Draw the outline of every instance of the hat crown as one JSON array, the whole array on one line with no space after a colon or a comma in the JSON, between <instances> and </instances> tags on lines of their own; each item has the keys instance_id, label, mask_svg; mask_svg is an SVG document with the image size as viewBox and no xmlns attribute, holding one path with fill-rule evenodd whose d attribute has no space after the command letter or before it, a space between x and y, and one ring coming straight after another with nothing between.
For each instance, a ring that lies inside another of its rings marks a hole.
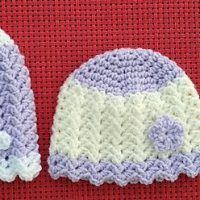
<instances>
[{"instance_id":1,"label":"hat crown","mask_svg":"<svg viewBox=\"0 0 200 200\"><path fill-rule=\"evenodd\" d=\"M122 48L96 56L87 62L82 65L80 69L76 70L73 77L88 86L93 87L106 92L107 93L112 93L116 95L124 95L132 93L147 91L155 91L162 87L167 85L167 83L172 81L176 78L182 75L183 71L177 66L175 62L164 56L159 53L146 49L138 49Z\"/></svg>"}]
</instances>

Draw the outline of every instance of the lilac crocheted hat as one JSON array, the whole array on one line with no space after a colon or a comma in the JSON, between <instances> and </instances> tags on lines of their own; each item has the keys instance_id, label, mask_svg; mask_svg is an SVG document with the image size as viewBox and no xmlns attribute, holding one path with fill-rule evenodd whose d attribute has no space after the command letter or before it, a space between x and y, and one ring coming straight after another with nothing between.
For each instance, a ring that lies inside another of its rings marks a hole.
<instances>
[{"instance_id":1,"label":"lilac crocheted hat","mask_svg":"<svg viewBox=\"0 0 200 200\"><path fill-rule=\"evenodd\" d=\"M198 94L192 82L181 68L178 67L176 63L159 53L143 49L127 49L114 50L95 57L86 62L69 77L61 88L53 124L49 160L49 172L53 178L67 177L73 181L84 180L88 180L93 184L98 186L106 182L110 183L114 182L121 186L131 183L151 184L155 180L160 181L164 180L175 181L182 172L190 177L196 177L200 171L200 103Z\"/></svg>"},{"instance_id":2,"label":"lilac crocheted hat","mask_svg":"<svg viewBox=\"0 0 200 200\"><path fill-rule=\"evenodd\" d=\"M37 141L38 139L36 123L36 116L33 92L31 89L31 83L28 70L24 64L24 57L21 55L17 46L14 42L4 31L0 29L0 180L10 182L14 180L17 175L23 180L30 181L39 174L41 169L40 162L40 155L38 152L38 146Z\"/></svg>"}]
</instances>

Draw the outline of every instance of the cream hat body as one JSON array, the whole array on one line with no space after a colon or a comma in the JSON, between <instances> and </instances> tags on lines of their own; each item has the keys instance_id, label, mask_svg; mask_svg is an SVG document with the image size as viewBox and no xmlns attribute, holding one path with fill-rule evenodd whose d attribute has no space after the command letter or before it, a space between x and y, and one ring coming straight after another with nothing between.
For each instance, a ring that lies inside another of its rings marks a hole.
<instances>
[{"instance_id":1,"label":"cream hat body","mask_svg":"<svg viewBox=\"0 0 200 200\"><path fill-rule=\"evenodd\" d=\"M165 180L175 181L180 173L185 173L189 176L194 177L199 173L200 167L200 125L199 121L200 117L200 103L198 94L193 84L183 70L176 65L176 63L158 53L151 50L137 49L119 49L111 52L107 52L92 59L85 63L71 75L65 82L61 88L58 98L58 104L54 118L52 130L53 134L51 138L49 165L49 171L52 177L57 179L64 176L68 177L73 181L77 181L81 179L88 180L93 184L100 185L105 182L115 182L123 187L128 183L139 183L149 184L156 180Z\"/></svg>"}]
</instances>

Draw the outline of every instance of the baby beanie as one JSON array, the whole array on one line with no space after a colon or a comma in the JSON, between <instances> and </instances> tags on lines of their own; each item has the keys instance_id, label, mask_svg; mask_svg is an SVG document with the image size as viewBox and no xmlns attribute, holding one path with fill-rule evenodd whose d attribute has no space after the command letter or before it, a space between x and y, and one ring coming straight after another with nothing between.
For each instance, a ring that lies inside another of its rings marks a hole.
<instances>
[{"instance_id":1,"label":"baby beanie","mask_svg":"<svg viewBox=\"0 0 200 200\"><path fill-rule=\"evenodd\" d=\"M36 116L33 92L31 88L31 83L28 70L25 66L24 62L24 58L20 53L18 47L14 42L4 31L0 29L0 180L10 182L14 180L17 175L23 180L30 181L39 174L41 169L40 162L40 155L38 152L38 146L37 141L38 139L36 123Z\"/></svg>"},{"instance_id":2,"label":"baby beanie","mask_svg":"<svg viewBox=\"0 0 200 200\"><path fill-rule=\"evenodd\" d=\"M178 178L179 174L183 173L190 177L196 177L200 171L200 103L198 94L192 82L181 68L179 68L175 62L160 54L151 50L123 48L104 53L91 59L70 75L61 88L60 92L52 129L53 133L51 139L49 163L49 172L54 179L61 177L67 177L75 182L81 180L87 180L91 183L98 186L106 182L110 183L114 182L120 186L124 186L129 183L135 183L150 184L155 180L160 181L165 180L174 181Z\"/></svg>"}]
</instances>

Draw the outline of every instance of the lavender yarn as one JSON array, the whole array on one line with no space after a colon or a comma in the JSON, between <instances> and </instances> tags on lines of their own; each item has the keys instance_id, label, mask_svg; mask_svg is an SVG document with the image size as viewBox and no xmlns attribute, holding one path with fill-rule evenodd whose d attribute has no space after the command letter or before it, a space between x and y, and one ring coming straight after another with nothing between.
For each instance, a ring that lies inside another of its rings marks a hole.
<instances>
[{"instance_id":1,"label":"lavender yarn","mask_svg":"<svg viewBox=\"0 0 200 200\"><path fill-rule=\"evenodd\" d=\"M163 152L161 151L175 150L182 145L184 130L182 124L174 120L167 116L162 116L154 122L154 124L150 127L149 132L149 137L152 141L154 144L155 150Z\"/></svg>"},{"instance_id":2,"label":"lavender yarn","mask_svg":"<svg viewBox=\"0 0 200 200\"><path fill-rule=\"evenodd\" d=\"M10 156L14 156L20 158L29 155L30 152L38 152L38 146L37 142L38 138L37 134L35 110L34 99L33 93L31 87L28 69L24 65L24 58L20 53L16 45L2 45L0 48L0 131L6 131L7 134L11 136L12 140L10 147L6 150L0 150L0 159L3 160L9 161Z\"/></svg>"},{"instance_id":3,"label":"lavender yarn","mask_svg":"<svg viewBox=\"0 0 200 200\"><path fill-rule=\"evenodd\" d=\"M49 166L50 166L49 171L50 175L55 179L57 179L60 177L69 177L74 183L80 180L88 180L94 185L98 186L106 182L110 183L114 182L120 186L124 186L130 183L134 183L151 184L155 180L160 181L164 180L174 181L178 178L179 174L184 173L191 177L195 177L200 171L200 153L195 153L185 154L179 153L165 160L157 159L150 159L145 161L141 163L134 163L125 161L120 164L115 164L111 162L106 162L94 163L85 158L80 158L76 160L73 160L66 156L59 154L52 155L48 160Z\"/></svg>"},{"instance_id":4,"label":"lavender yarn","mask_svg":"<svg viewBox=\"0 0 200 200\"><path fill-rule=\"evenodd\" d=\"M151 50L141 49L124 49L122 48L96 56L85 63L74 73L74 78L79 81L83 84L89 87L98 88L96 89L104 91L107 93L111 93L115 95L123 95L123 96L128 94L146 91L156 91L160 88L165 86L176 78L182 76L184 72L177 66L175 62L160 54Z\"/></svg>"}]
</instances>

